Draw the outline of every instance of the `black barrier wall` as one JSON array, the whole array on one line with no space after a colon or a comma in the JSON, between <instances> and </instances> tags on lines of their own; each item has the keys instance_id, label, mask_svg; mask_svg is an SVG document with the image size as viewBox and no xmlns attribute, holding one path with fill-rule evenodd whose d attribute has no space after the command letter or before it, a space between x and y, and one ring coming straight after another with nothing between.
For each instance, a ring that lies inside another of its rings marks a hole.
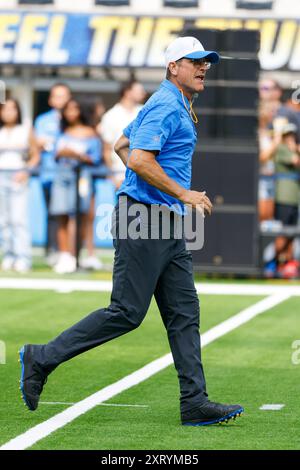
<instances>
[{"instance_id":1,"label":"black barrier wall","mask_svg":"<svg viewBox=\"0 0 300 470\"><path fill-rule=\"evenodd\" d=\"M258 168L258 145L257 138L258 116L258 86L259 64L257 56L259 48L259 31L232 31L191 30L185 31L185 35L195 36L204 44L206 49L219 51L224 58L207 72L205 91L199 95L194 105L199 121L197 125L198 141L193 161L192 188L198 190L206 190L214 205L213 216L205 218L205 228L204 247L198 251L192 251L195 271L213 273L253 274L259 272L258 246L259 242L257 204Z\"/></svg>"}]
</instances>

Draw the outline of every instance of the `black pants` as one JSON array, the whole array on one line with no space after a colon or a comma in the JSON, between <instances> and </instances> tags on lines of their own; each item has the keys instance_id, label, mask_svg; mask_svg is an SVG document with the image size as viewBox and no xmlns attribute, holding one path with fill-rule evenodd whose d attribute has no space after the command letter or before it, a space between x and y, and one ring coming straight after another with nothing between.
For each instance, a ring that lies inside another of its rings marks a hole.
<instances>
[{"instance_id":1,"label":"black pants","mask_svg":"<svg viewBox=\"0 0 300 470\"><path fill-rule=\"evenodd\" d=\"M151 299L154 294L167 334L179 380L181 412L184 412L207 401L206 386L201 360L199 326L199 301L194 285L191 254L186 250L184 238L176 239L174 235L174 216L171 220L171 238L163 239L160 232L159 239L120 239L120 225L123 221L116 221L115 257L113 275L113 286L110 305L94 312L61 334L56 339L41 347L36 361L50 372L61 363L81 353L122 335L138 327L146 315ZM135 219L131 215L126 222L128 226ZM118 220L120 200L115 210ZM128 209L133 203L133 199L128 199ZM145 206L149 214L151 206ZM147 221L148 229L152 222Z\"/></svg>"}]
</instances>

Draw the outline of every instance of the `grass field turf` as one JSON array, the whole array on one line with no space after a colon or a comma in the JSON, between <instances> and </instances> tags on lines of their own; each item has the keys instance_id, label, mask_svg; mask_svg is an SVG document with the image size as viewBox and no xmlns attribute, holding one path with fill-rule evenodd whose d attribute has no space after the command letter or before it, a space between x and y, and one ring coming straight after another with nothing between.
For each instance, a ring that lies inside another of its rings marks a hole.
<instances>
[{"instance_id":1,"label":"grass field turf","mask_svg":"<svg viewBox=\"0 0 300 470\"><path fill-rule=\"evenodd\" d=\"M179 425L178 384L175 370L172 366L154 376L145 382L113 398L112 403L149 405L148 408L119 408L99 406L74 421L36 444L32 449L273 449L300 449L300 431L298 405L300 367L291 364L291 343L297 336L300 324L299 308L300 298L292 298L205 348L203 354L209 392L212 400L238 402L246 407L246 415L231 425L213 426L206 428L187 428ZM109 293L84 293L60 294L47 291L1 291L0 339L7 343L7 364L0 369L1 394L0 398L1 444L66 408L64 405L41 405L36 413L29 413L21 403L18 390L19 369L17 362L17 349L25 342L45 342L92 310L108 303ZM139 329L91 351L61 366L50 378L42 397L42 401L76 402L139 368L169 351L166 335L155 303L153 303L143 324ZM201 323L203 332L258 301L259 297L233 296L201 296L202 316ZM264 412L258 408L265 403L286 403L282 411Z\"/></svg>"}]
</instances>

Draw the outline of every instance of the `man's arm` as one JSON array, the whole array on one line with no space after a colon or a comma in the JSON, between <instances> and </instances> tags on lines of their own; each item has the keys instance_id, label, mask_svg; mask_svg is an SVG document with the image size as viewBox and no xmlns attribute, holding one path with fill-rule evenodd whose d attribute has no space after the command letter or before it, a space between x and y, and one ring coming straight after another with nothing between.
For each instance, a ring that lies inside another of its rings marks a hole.
<instances>
[{"instance_id":1,"label":"man's arm","mask_svg":"<svg viewBox=\"0 0 300 470\"><path fill-rule=\"evenodd\" d=\"M147 151L134 148L128 160L128 149L126 153L125 147L120 151L124 152L122 156L116 151L122 160L126 157L127 167L134 171L149 184L177 199L186 204L190 205L195 208L201 205L204 209L205 213L211 214L212 208L212 204L207 196L205 191L202 192L187 190L177 183L167 175L157 161L155 152ZM125 146L125 142L126 137L124 136L123 145Z\"/></svg>"},{"instance_id":2,"label":"man's arm","mask_svg":"<svg viewBox=\"0 0 300 470\"><path fill-rule=\"evenodd\" d=\"M129 152L129 140L123 133L122 135L115 144L114 146L114 150L116 153L120 158L126 167L127 165L128 158Z\"/></svg>"}]
</instances>

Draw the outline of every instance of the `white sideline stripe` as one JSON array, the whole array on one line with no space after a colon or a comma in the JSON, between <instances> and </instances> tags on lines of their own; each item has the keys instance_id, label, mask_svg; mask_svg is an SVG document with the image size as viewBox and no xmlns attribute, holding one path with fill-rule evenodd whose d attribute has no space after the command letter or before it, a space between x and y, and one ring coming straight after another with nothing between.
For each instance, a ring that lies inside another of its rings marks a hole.
<instances>
[{"instance_id":1,"label":"white sideline stripe","mask_svg":"<svg viewBox=\"0 0 300 470\"><path fill-rule=\"evenodd\" d=\"M275 410L277 411L282 409L285 405L286 404L264 404L258 409L266 411Z\"/></svg>"},{"instance_id":2,"label":"white sideline stripe","mask_svg":"<svg viewBox=\"0 0 300 470\"><path fill-rule=\"evenodd\" d=\"M172 355L169 353L149 363L145 366L114 383L91 395L45 421L33 427L0 447L0 450L23 450L32 446L37 442L64 426L83 414L87 412L99 404L108 400L126 390L146 380L155 374L161 371L173 363ZM288 299L290 295L286 293L280 293L262 300L221 323L208 331L202 335L202 346L206 346L218 338L235 329L267 310Z\"/></svg>"},{"instance_id":3,"label":"white sideline stripe","mask_svg":"<svg viewBox=\"0 0 300 470\"><path fill-rule=\"evenodd\" d=\"M0 278L0 289L12 289L53 290L60 293L70 293L74 291L101 292L110 292L112 289L112 281L103 281L56 279L43 279L13 278ZM249 284L244 284L230 283L226 284L212 283L195 283L198 294L226 295L273 295L282 292L289 293L290 296L300 296L300 285L287 286L277 285Z\"/></svg>"},{"instance_id":4,"label":"white sideline stripe","mask_svg":"<svg viewBox=\"0 0 300 470\"><path fill-rule=\"evenodd\" d=\"M12 278L0 278L0 288L4 289L47 290L54 290L61 293L64 289L65 292L80 291L111 291L112 287L112 281L95 281L77 280L55 279L36 279L20 278L16 279Z\"/></svg>"},{"instance_id":5,"label":"white sideline stripe","mask_svg":"<svg viewBox=\"0 0 300 470\"><path fill-rule=\"evenodd\" d=\"M204 283L196 283L195 285L198 293L202 294L235 295L252 295L257 296L270 295L275 295L279 293L286 293L290 296L300 296L300 286L263 285L259 284L247 284L245 285L229 283L231 284Z\"/></svg>"},{"instance_id":6,"label":"white sideline stripe","mask_svg":"<svg viewBox=\"0 0 300 470\"><path fill-rule=\"evenodd\" d=\"M124 407L143 408L147 408L150 406L149 405L129 404L123 404L105 403L99 403L97 406L119 407ZM77 403L71 402L41 402L43 401L39 402L39 405L74 405Z\"/></svg>"}]
</instances>

